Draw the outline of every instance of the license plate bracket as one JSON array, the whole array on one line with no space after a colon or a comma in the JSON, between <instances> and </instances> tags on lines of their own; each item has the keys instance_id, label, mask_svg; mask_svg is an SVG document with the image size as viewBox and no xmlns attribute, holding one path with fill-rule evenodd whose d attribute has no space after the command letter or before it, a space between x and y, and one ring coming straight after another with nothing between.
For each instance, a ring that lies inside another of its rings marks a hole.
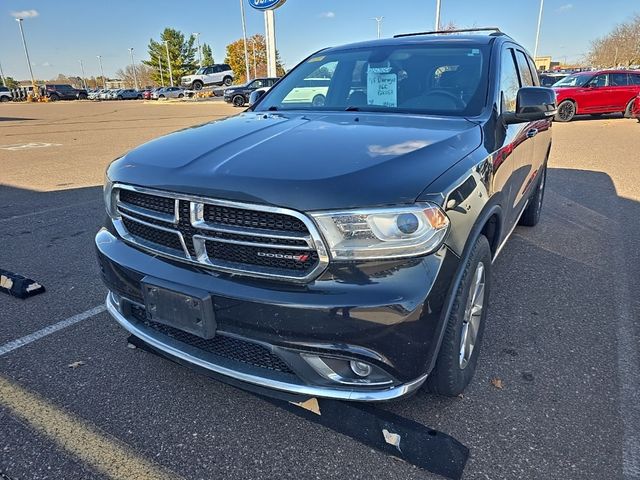
<instances>
[{"instance_id":1,"label":"license plate bracket","mask_svg":"<svg viewBox=\"0 0 640 480\"><path fill-rule=\"evenodd\" d=\"M149 277L144 277L141 283L147 316L149 320L176 328L195 335L205 339L210 339L215 336L216 324L212 298L209 292L199 289L173 283L165 280Z\"/></svg>"}]
</instances>

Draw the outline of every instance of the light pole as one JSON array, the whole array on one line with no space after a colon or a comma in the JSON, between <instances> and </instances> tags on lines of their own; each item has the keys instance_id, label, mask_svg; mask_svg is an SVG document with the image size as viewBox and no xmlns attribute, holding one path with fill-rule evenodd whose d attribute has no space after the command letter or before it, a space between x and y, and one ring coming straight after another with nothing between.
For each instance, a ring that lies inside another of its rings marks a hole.
<instances>
[{"instance_id":1,"label":"light pole","mask_svg":"<svg viewBox=\"0 0 640 480\"><path fill-rule=\"evenodd\" d=\"M376 21L377 23L377 38L380 39L381 37L381 25L384 18L385 17L373 17L372 19Z\"/></svg>"},{"instance_id":2,"label":"light pole","mask_svg":"<svg viewBox=\"0 0 640 480\"><path fill-rule=\"evenodd\" d=\"M87 89L86 78L83 62L84 61L80 60L79 61L81 67L82 75L82 83L84 87L85 91Z\"/></svg>"},{"instance_id":3,"label":"light pole","mask_svg":"<svg viewBox=\"0 0 640 480\"><path fill-rule=\"evenodd\" d=\"M434 27L435 31L440 31L440 26L441 6L441 0L436 0L436 8L435 21L435 25Z\"/></svg>"},{"instance_id":4,"label":"light pole","mask_svg":"<svg viewBox=\"0 0 640 480\"><path fill-rule=\"evenodd\" d=\"M538 19L536 36L534 50L534 60L536 59L538 50L540 32L543 13L543 10L544 0L540 0L540 6Z\"/></svg>"},{"instance_id":5,"label":"light pole","mask_svg":"<svg viewBox=\"0 0 640 480\"><path fill-rule=\"evenodd\" d=\"M250 68L249 61L247 40L246 29L246 23L244 5L244 0L240 0L240 4L242 21L242 25L244 45L245 64L246 72L246 81L248 82L251 76L250 73Z\"/></svg>"},{"instance_id":6,"label":"light pole","mask_svg":"<svg viewBox=\"0 0 640 480\"><path fill-rule=\"evenodd\" d=\"M28 65L31 77L33 89L34 91L34 95L38 96L35 80L32 69L32 67L27 47L22 24L23 22L23 18L17 18L16 21L18 22L24 49L26 58Z\"/></svg>"},{"instance_id":7,"label":"light pole","mask_svg":"<svg viewBox=\"0 0 640 480\"><path fill-rule=\"evenodd\" d=\"M6 83L6 79L3 72L1 64L0 65L0 78L2 81L3 86L7 87Z\"/></svg>"},{"instance_id":8,"label":"light pole","mask_svg":"<svg viewBox=\"0 0 640 480\"><path fill-rule=\"evenodd\" d=\"M174 86L174 82L172 72L172 68L171 61L169 53L168 41L166 40L163 42L165 43L167 59L168 67L169 67L170 81L172 87Z\"/></svg>"},{"instance_id":9,"label":"light pole","mask_svg":"<svg viewBox=\"0 0 640 480\"><path fill-rule=\"evenodd\" d=\"M257 71L256 54L256 50L255 48L256 40L254 36L252 43L253 57L254 77L255 78L257 78Z\"/></svg>"},{"instance_id":10,"label":"light pole","mask_svg":"<svg viewBox=\"0 0 640 480\"><path fill-rule=\"evenodd\" d=\"M162 65L161 61L161 57L159 56L158 55L159 66L161 78L161 86L163 87L165 86L164 81Z\"/></svg>"},{"instance_id":11,"label":"light pole","mask_svg":"<svg viewBox=\"0 0 640 480\"><path fill-rule=\"evenodd\" d=\"M99 62L100 70L103 81L103 89L106 89L106 79L104 75L102 63L100 55L97 55L97 58Z\"/></svg>"},{"instance_id":12,"label":"light pole","mask_svg":"<svg viewBox=\"0 0 640 480\"><path fill-rule=\"evenodd\" d=\"M196 32L196 33L191 34L196 37L197 46L199 62L199 67L202 67L202 59L201 48L199 40L200 33Z\"/></svg>"},{"instance_id":13,"label":"light pole","mask_svg":"<svg viewBox=\"0 0 640 480\"><path fill-rule=\"evenodd\" d=\"M135 85L135 89L138 90L139 89L138 82L133 54L133 48L128 48L131 58L131 63L133 71L134 81Z\"/></svg>"}]
</instances>

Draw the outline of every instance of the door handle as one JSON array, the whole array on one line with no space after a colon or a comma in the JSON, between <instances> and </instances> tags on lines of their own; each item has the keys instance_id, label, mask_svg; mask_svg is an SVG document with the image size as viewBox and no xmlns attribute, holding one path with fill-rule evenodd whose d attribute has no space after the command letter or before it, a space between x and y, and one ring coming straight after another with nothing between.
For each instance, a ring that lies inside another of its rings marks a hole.
<instances>
[{"instance_id":1,"label":"door handle","mask_svg":"<svg viewBox=\"0 0 640 480\"><path fill-rule=\"evenodd\" d=\"M533 128L529 130L528 130L526 134L527 138L532 138L536 136L538 132L538 129Z\"/></svg>"}]
</instances>

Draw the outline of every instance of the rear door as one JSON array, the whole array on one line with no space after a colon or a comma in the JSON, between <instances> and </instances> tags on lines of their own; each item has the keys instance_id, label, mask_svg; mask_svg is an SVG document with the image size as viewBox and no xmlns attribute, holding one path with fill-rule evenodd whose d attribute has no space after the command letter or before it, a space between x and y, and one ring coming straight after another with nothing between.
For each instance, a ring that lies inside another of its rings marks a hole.
<instances>
[{"instance_id":1,"label":"rear door","mask_svg":"<svg viewBox=\"0 0 640 480\"><path fill-rule=\"evenodd\" d=\"M609 73L610 83L610 87L612 91L612 100L614 104L615 111L624 112L628 104L635 96L636 89L630 83L629 74L625 72L618 73Z\"/></svg>"}]
</instances>

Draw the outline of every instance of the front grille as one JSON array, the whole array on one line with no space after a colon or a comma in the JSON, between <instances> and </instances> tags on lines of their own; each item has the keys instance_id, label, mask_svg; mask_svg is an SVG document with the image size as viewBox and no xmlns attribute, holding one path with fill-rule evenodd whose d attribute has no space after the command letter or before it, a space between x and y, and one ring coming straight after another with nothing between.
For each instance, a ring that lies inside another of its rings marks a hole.
<instances>
[{"instance_id":1,"label":"front grille","mask_svg":"<svg viewBox=\"0 0 640 480\"><path fill-rule=\"evenodd\" d=\"M153 211L170 215L174 215L175 201L169 198L141 193L123 189L119 192L119 200L124 203L147 209Z\"/></svg>"},{"instance_id":2,"label":"front grille","mask_svg":"<svg viewBox=\"0 0 640 480\"><path fill-rule=\"evenodd\" d=\"M315 246L322 243L315 229L310 230L306 223L293 212L289 214L282 210L272 211L267 207L245 207L240 204L229 205L200 199L190 199L187 195L177 200L169 194L146 190L142 192L118 185L118 206L122 218L120 223L116 222L116 228L121 227L123 237L146 248L216 269L250 275L302 281L312 278L326 263L326 259L321 257Z\"/></svg>"},{"instance_id":3,"label":"front grille","mask_svg":"<svg viewBox=\"0 0 640 480\"><path fill-rule=\"evenodd\" d=\"M211 339L205 339L170 326L148 320L143 306L132 305L131 312L135 319L152 329L175 340L206 352L217 357L261 368L289 374L294 374L286 363L264 346L236 338L218 334Z\"/></svg>"},{"instance_id":4,"label":"front grille","mask_svg":"<svg viewBox=\"0 0 640 480\"><path fill-rule=\"evenodd\" d=\"M258 228L274 230L307 233L307 229L304 223L297 218L282 214L260 211L256 211L212 205L205 205L204 210L204 219L209 222L236 226Z\"/></svg>"}]
</instances>

